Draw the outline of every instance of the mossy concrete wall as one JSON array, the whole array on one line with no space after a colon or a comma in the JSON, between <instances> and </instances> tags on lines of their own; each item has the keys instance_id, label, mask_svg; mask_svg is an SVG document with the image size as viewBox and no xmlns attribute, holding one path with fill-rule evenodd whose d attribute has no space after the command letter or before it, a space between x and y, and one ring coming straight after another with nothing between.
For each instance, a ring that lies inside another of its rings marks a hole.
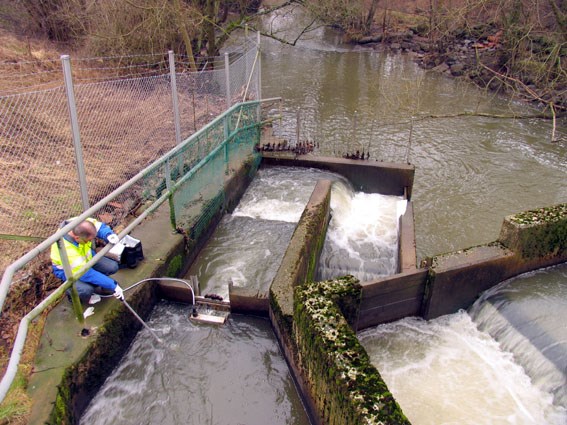
<instances>
[{"instance_id":1,"label":"mossy concrete wall","mask_svg":"<svg viewBox=\"0 0 567 425\"><path fill-rule=\"evenodd\" d=\"M405 256L404 252L407 248L409 253L405 259L400 259L400 273L373 282L361 282L361 297L359 319L355 326L358 330L410 316L419 316L429 319L470 307L481 293L505 280L523 273L567 261L567 206L560 205L524 212L505 218L497 241L483 245L436 256L426 261L427 267L415 269L415 240L404 241L404 232L407 236L412 233L413 220L408 217L401 220L406 225L401 225L400 244L400 257Z\"/></svg>"},{"instance_id":2,"label":"mossy concrete wall","mask_svg":"<svg viewBox=\"0 0 567 425\"><path fill-rule=\"evenodd\" d=\"M410 165L363 160L354 160L329 157L316 157L308 155L294 155L288 152L262 152L263 159L261 164L301 167L309 167L331 171L346 177L352 184L355 190L367 193L379 193L384 195L401 196L405 195L407 199L411 199L415 170L414 166Z\"/></svg>"},{"instance_id":3,"label":"mossy concrete wall","mask_svg":"<svg viewBox=\"0 0 567 425\"><path fill-rule=\"evenodd\" d=\"M526 272L562 263L567 261L567 204L559 205L521 213L505 218L499 239L492 243L434 257L431 261L427 283L422 316L427 319L433 318L469 307L482 292L503 281ZM528 221L524 217L532 217Z\"/></svg>"},{"instance_id":4,"label":"mossy concrete wall","mask_svg":"<svg viewBox=\"0 0 567 425\"><path fill-rule=\"evenodd\" d=\"M299 356L292 332L294 308L294 288L307 282L312 281L315 274L318 261L324 242L330 214L331 181L321 180L317 184L292 236L289 246L285 253L270 289L269 300L269 314L275 333L298 386L313 420L317 424L321 423L317 414L313 415L316 410L313 396L310 392L302 372L298 367Z\"/></svg>"},{"instance_id":5,"label":"mossy concrete wall","mask_svg":"<svg viewBox=\"0 0 567 425\"><path fill-rule=\"evenodd\" d=\"M310 414L313 423L330 425L373 424L409 424L403 413L357 338L353 329L357 321L361 287L352 276L324 282L312 282L326 233L330 210L331 181L319 181L296 228L270 290L270 317L277 337Z\"/></svg>"},{"instance_id":6,"label":"mossy concrete wall","mask_svg":"<svg viewBox=\"0 0 567 425\"><path fill-rule=\"evenodd\" d=\"M377 370L372 364L366 351L361 345L352 327L356 320L361 289L357 279L351 276L320 282L310 282L295 287L295 305L292 337L297 349L296 363L311 397L320 422L329 425L373 424L406 425L408 421Z\"/></svg>"}]
</instances>

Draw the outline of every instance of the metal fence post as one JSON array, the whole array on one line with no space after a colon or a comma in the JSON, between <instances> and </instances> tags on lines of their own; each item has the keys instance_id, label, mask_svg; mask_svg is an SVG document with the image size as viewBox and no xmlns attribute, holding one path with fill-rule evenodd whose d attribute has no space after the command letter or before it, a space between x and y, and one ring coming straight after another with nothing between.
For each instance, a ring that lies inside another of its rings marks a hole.
<instances>
[{"instance_id":1,"label":"metal fence post","mask_svg":"<svg viewBox=\"0 0 567 425\"><path fill-rule=\"evenodd\" d=\"M177 88L176 79L174 52L172 50L168 51L170 73L171 87L173 107L176 142L178 144L182 142L180 123L180 117Z\"/></svg>"},{"instance_id":2,"label":"metal fence post","mask_svg":"<svg viewBox=\"0 0 567 425\"><path fill-rule=\"evenodd\" d=\"M228 138L230 133L229 120L228 116L225 116L223 120L224 138L224 146L225 174L228 175L229 173L229 142Z\"/></svg>"},{"instance_id":3,"label":"metal fence post","mask_svg":"<svg viewBox=\"0 0 567 425\"><path fill-rule=\"evenodd\" d=\"M176 220L176 215L174 197L174 191L172 191L171 170L170 161L169 157L165 162L165 176L166 188L170 193L168 199L170 210L170 223L174 231L177 229Z\"/></svg>"},{"instance_id":4,"label":"metal fence post","mask_svg":"<svg viewBox=\"0 0 567 425\"><path fill-rule=\"evenodd\" d=\"M67 100L70 117L72 134L76 159L78 176L83 210L89 209L90 205L83 157L80 136L80 130L76 106L69 55L62 55L61 58L63 69Z\"/></svg>"},{"instance_id":5,"label":"metal fence post","mask_svg":"<svg viewBox=\"0 0 567 425\"><path fill-rule=\"evenodd\" d=\"M244 57L245 65L244 67L245 71L245 75L248 76L249 72L253 72L253 69L250 69L249 58L249 52L246 48L245 50ZM248 24L245 25L244 33L245 45L247 45L249 41L249 35ZM246 101L246 100L245 96L241 101Z\"/></svg>"},{"instance_id":6,"label":"metal fence post","mask_svg":"<svg viewBox=\"0 0 567 425\"><path fill-rule=\"evenodd\" d=\"M257 64L257 93L258 95L257 100L261 100L262 98L261 83L262 85L261 76L261 34L259 30L257 33L257 53L258 57Z\"/></svg>"},{"instance_id":7,"label":"metal fence post","mask_svg":"<svg viewBox=\"0 0 567 425\"><path fill-rule=\"evenodd\" d=\"M226 89L226 95L227 109L229 109L231 105L231 98L230 77L230 67L229 56L228 52L225 52L224 56L225 60L225 67Z\"/></svg>"},{"instance_id":8,"label":"metal fence post","mask_svg":"<svg viewBox=\"0 0 567 425\"><path fill-rule=\"evenodd\" d=\"M73 280L75 279L70 265L63 238L60 238L57 242L58 247L62 263L67 280ZM83 311L80 299L76 288L73 281L73 283L70 288L71 298L74 312L79 322L82 324L84 323L84 318Z\"/></svg>"}]
</instances>

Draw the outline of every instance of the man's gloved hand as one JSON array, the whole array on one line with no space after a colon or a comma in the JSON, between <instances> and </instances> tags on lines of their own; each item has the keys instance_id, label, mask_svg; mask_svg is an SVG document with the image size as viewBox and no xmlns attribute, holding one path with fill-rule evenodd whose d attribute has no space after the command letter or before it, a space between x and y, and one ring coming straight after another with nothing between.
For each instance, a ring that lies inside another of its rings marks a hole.
<instances>
[{"instance_id":1,"label":"man's gloved hand","mask_svg":"<svg viewBox=\"0 0 567 425\"><path fill-rule=\"evenodd\" d=\"M108 242L114 244L115 244L119 243L120 239L119 238L116 234L113 233L107 236L107 238Z\"/></svg>"},{"instance_id":2,"label":"man's gloved hand","mask_svg":"<svg viewBox=\"0 0 567 425\"><path fill-rule=\"evenodd\" d=\"M123 301L124 299L123 289L117 284L115 288L114 294L113 295L119 300Z\"/></svg>"}]
</instances>

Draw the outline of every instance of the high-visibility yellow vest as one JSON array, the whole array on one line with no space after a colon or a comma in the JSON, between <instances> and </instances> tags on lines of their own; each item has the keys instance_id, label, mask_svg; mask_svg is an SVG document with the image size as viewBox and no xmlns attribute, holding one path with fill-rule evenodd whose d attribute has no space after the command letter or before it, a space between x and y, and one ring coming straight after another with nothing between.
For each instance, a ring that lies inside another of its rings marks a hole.
<instances>
[{"instance_id":1,"label":"high-visibility yellow vest","mask_svg":"<svg viewBox=\"0 0 567 425\"><path fill-rule=\"evenodd\" d=\"M70 236L66 235L63 240L73 275L74 274L93 257L93 245L92 241L80 244L76 243ZM56 243L51 246L51 259L53 266L63 271L63 265L58 245ZM95 227L97 232L101 229L102 223L94 218L88 218L85 220L92 223ZM62 227L77 218L73 217L63 223Z\"/></svg>"},{"instance_id":2,"label":"high-visibility yellow vest","mask_svg":"<svg viewBox=\"0 0 567 425\"><path fill-rule=\"evenodd\" d=\"M93 257L92 246L92 241L81 244L75 244L64 237L63 242L72 272L74 274ZM51 247L51 260L54 266L63 271L63 265L59 248L56 242Z\"/></svg>"}]
</instances>

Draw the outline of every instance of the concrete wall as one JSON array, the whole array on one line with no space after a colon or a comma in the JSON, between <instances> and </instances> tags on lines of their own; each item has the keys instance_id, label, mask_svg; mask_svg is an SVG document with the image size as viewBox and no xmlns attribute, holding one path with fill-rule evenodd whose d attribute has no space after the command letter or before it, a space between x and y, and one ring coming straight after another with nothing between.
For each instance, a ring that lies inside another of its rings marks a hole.
<instances>
[{"instance_id":1,"label":"concrete wall","mask_svg":"<svg viewBox=\"0 0 567 425\"><path fill-rule=\"evenodd\" d=\"M416 252L415 231L413 205L411 201L408 201L406 212L400 217L399 222L398 249L398 273L414 270L416 267L417 256Z\"/></svg>"},{"instance_id":2,"label":"concrete wall","mask_svg":"<svg viewBox=\"0 0 567 425\"><path fill-rule=\"evenodd\" d=\"M424 307L422 317L429 319L470 307L482 292L506 280L523 273L567 261L567 255L527 260L508 249L496 245L492 246L484 246L472 248L452 258L450 254L435 258L435 266L430 269L427 285L427 297L424 301Z\"/></svg>"},{"instance_id":3,"label":"concrete wall","mask_svg":"<svg viewBox=\"0 0 567 425\"><path fill-rule=\"evenodd\" d=\"M304 399L312 420L316 424L321 424L316 408L316 404L307 382L300 367L298 350L293 337L294 291L295 287L313 279L318 261L325 238L330 212L331 181L323 180L318 182L296 228L270 289L270 309L269 314L276 335L294 378Z\"/></svg>"},{"instance_id":4,"label":"concrete wall","mask_svg":"<svg viewBox=\"0 0 567 425\"><path fill-rule=\"evenodd\" d=\"M287 152L262 152L263 159L262 164L269 165L274 165L317 168L337 173L347 178L353 185L355 190L370 193L378 193L386 195L401 196L405 195L411 200L415 169L413 165L398 164L363 160L353 160L330 157L317 157L306 155L300 155L296 156Z\"/></svg>"},{"instance_id":5,"label":"concrete wall","mask_svg":"<svg viewBox=\"0 0 567 425\"><path fill-rule=\"evenodd\" d=\"M362 291L359 309L359 316L356 326L356 331L384 323L395 321L410 316L420 316L425 292L425 286L428 273L428 269L414 269L375 281L361 283Z\"/></svg>"},{"instance_id":6,"label":"concrete wall","mask_svg":"<svg viewBox=\"0 0 567 425\"><path fill-rule=\"evenodd\" d=\"M400 260L401 273L375 281L362 283L362 291L359 318L357 325L358 330L410 316L419 316L429 319L470 307L481 293L503 281L523 273L567 261L567 215L562 212L556 214L557 218L551 221L525 225L518 224L512 216L505 218L499 239L492 243L437 256L429 260L429 267L418 269L412 268L415 244L408 235L412 233L409 214L401 228L400 257L405 256L404 250L408 250L407 258ZM553 211L562 208L557 206L546 208ZM403 241L405 232L409 240Z\"/></svg>"}]
</instances>

